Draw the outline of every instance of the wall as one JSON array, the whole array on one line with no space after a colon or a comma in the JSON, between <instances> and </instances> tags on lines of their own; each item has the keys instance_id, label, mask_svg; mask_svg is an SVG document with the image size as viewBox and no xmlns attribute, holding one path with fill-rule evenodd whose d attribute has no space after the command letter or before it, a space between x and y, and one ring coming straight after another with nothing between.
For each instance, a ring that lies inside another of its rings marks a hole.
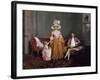
<instances>
[{"instance_id":1,"label":"wall","mask_svg":"<svg viewBox=\"0 0 100 80\"><path fill-rule=\"evenodd\" d=\"M33 25L33 21L34 21L33 17L33 13L30 11L23 11L23 17L24 15L23 20L23 34L24 40L23 45L24 49L24 53L27 54L29 53L29 41L31 40L33 33L33 27L34 29Z\"/></svg>"},{"instance_id":2,"label":"wall","mask_svg":"<svg viewBox=\"0 0 100 80\"><path fill-rule=\"evenodd\" d=\"M0 27L0 37L1 35L0 42L0 64L1 62L0 69L0 79L3 80L12 80L10 76L11 76L11 1L13 0L1 0L0 3L0 11L1 9L0 18L0 22L1 20ZM82 75L67 76L55 77L38 78L29 78L25 79L26 80L42 80L40 79L45 80L99 80L100 78L100 62L99 64L100 59L100 57L99 59L100 54L98 54L98 74ZM42 2L54 3L67 4L83 5L89 5L98 6L98 14L100 14L100 0L17 0L20 1L27 1ZM100 47L100 36L98 35L98 47ZM100 27L98 27L98 33L99 35L100 33ZM98 19L100 22L100 15L98 15ZM98 53L100 53L100 49L98 49ZM100 26L100 24L98 21L98 26ZM24 80L24 79L18 79L20 80Z\"/></svg>"}]
</instances>

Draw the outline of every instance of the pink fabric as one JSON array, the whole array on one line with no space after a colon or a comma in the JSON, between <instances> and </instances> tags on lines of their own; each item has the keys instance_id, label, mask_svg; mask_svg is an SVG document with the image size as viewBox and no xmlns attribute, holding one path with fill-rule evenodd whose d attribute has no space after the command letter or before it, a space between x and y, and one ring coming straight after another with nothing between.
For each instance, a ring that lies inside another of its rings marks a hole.
<instances>
[{"instance_id":1,"label":"pink fabric","mask_svg":"<svg viewBox=\"0 0 100 80\"><path fill-rule=\"evenodd\" d=\"M46 47L44 47L42 53L43 60L47 60L45 61L51 60L51 48L48 48L48 46Z\"/></svg>"}]
</instances>

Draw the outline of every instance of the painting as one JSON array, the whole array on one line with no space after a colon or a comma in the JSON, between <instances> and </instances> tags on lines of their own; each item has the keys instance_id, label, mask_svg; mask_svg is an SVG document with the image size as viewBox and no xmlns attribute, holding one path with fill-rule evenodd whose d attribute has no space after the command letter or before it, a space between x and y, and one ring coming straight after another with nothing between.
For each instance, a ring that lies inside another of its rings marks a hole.
<instances>
[{"instance_id":1,"label":"painting","mask_svg":"<svg viewBox=\"0 0 100 80\"><path fill-rule=\"evenodd\" d=\"M97 73L97 8L96 6L78 5L56 4L50 3L44 3L28 2L14 1L10 4L12 4L12 51L12 64L11 77L15 79L18 78L30 78L41 77L62 76L73 75L86 74Z\"/></svg>"}]
</instances>

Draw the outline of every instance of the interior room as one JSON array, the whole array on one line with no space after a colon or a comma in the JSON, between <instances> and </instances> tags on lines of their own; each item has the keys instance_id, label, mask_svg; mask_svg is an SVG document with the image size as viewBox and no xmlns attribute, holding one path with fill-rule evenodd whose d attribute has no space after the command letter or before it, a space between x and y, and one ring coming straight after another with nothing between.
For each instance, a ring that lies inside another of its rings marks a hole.
<instances>
[{"instance_id":1,"label":"interior room","mask_svg":"<svg viewBox=\"0 0 100 80\"><path fill-rule=\"evenodd\" d=\"M91 44L91 39L90 41L91 35L91 24L90 17L91 19L91 14L83 13L77 13L63 12L59 12L43 11L39 11L23 10L23 69L30 69L47 68L65 67L73 67L86 66L90 66L91 60L90 62L91 56L90 58L91 54L90 50ZM82 48L80 51L76 51L70 56L70 60L64 59L59 59L54 62L51 61L53 60L48 61L44 61L42 58L41 50L40 52L37 48L37 50L33 50L33 46L37 45L33 42L35 36L39 38L42 41L49 41L51 34L52 30L51 27L53 24L53 22L55 19L60 20L61 30L60 28L61 33L63 36L65 43L66 46L68 39L69 38L71 33L74 33L75 35L80 41Z\"/></svg>"}]
</instances>

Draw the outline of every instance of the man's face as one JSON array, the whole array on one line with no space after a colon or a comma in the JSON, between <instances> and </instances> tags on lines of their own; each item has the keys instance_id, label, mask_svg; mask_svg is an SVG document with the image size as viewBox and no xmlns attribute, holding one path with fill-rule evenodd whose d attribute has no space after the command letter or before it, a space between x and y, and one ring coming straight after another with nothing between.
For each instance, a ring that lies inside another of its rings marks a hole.
<instances>
[{"instance_id":1,"label":"man's face","mask_svg":"<svg viewBox=\"0 0 100 80\"><path fill-rule=\"evenodd\" d=\"M73 32L71 35L73 38L75 36Z\"/></svg>"}]
</instances>

